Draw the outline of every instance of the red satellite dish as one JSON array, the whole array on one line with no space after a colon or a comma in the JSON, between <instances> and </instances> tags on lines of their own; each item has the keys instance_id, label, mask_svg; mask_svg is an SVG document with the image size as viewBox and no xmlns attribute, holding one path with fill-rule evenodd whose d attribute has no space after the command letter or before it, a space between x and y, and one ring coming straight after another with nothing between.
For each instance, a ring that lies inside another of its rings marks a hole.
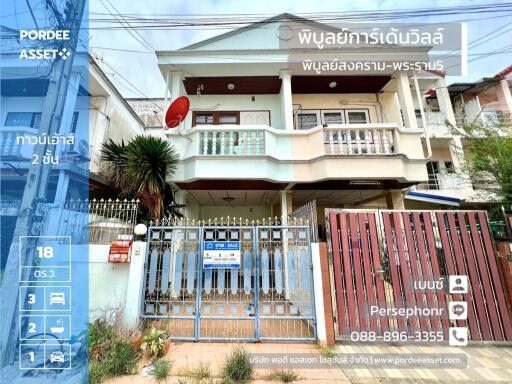
<instances>
[{"instance_id":1,"label":"red satellite dish","mask_svg":"<svg viewBox=\"0 0 512 384\"><path fill-rule=\"evenodd\" d=\"M185 118L189 110L190 103L188 98L185 96L181 96L172 102L167 111L165 117L165 123L168 128L174 128L178 126Z\"/></svg>"}]
</instances>

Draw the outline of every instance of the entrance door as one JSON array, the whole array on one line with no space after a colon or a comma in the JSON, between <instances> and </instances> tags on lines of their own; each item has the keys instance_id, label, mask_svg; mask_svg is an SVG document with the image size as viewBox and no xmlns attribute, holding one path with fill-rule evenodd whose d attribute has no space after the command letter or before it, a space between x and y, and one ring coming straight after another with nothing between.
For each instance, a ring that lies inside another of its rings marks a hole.
<instances>
[{"instance_id":1,"label":"entrance door","mask_svg":"<svg viewBox=\"0 0 512 384\"><path fill-rule=\"evenodd\" d=\"M254 234L254 227L204 227L203 232L203 248L201 266L201 281L199 309L199 340L256 340L256 299L257 269ZM220 260L220 257L216 258L217 253L227 260Z\"/></svg>"},{"instance_id":2,"label":"entrance door","mask_svg":"<svg viewBox=\"0 0 512 384\"><path fill-rule=\"evenodd\" d=\"M171 337L178 340L226 341L231 340L246 341L269 340L316 340L316 326L309 226L275 226L200 226L150 227L148 231L148 246L146 258L142 316L147 320L158 320L158 327L166 327Z\"/></svg>"}]
</instances>

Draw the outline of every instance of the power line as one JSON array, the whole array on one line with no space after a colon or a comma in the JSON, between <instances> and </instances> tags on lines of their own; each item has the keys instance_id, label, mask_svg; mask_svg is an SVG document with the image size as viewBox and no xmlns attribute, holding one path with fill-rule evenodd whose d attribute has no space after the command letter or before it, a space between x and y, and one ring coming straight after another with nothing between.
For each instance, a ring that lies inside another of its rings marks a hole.
<instances>
[{"instance_id":1,"label":"power line","mask_svg":"<svg viewBox=\"0 0 512 384\"><path fill-rule=\"evenodd\" d=\"M148 46L150 50L154 52L154 49L142 38L138 32L131 27L129 23L125 24L129 27L126 27L124 22L122 21L123 20L119 21L122 26L122 28L126 30L133 38L143 46L148 49ZM118 13L121 19L122 19L122 17L114 6L107 0L101 0L102 3L105 8L106 9L110 12L105 2L107 2L114 10L114 11ZM116 21L118 21L117 17L115 17L112 11L110 14L113 16Z\"/></svg>"}]
</instances>

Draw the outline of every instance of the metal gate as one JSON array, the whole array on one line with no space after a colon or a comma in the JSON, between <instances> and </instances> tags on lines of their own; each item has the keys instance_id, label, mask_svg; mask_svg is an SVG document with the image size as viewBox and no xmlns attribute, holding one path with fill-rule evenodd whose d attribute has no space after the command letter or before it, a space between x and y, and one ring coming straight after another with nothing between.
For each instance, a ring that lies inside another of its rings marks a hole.
<instances>
[{"instance_id":1,"label":"metal gate","mask_svg":"<svg viewBox=\"0 0 512 384\"><path fill-rule=\"evenodd\" d=\"M213 226L153 226L148 229L148 243L145 270L142 316L147 319L159 319L164 320L172 338L182 340L237 341L280 340L316 340L316 330L312 267L309 226L281 226L217 225ZM204 250L214 243L227 242L239 244L240 255L239 268L206 267L204 263Z\"/></svg>"},{"instance_id":2,"label":"metal gate","mask_svg":"<svg viewBox=\"0 0 512 384\"><path fill-rule=\"evenodd\" d=\"M390 335L403 333L408 341L417 340L415 335L442 332L446 341L449 327L469 327L469 340L512 341L512 325L503 285L499 274L494 246L491 237L486 212L482 211L400 211L328 210L327 219L332 263L336 332L338 338L347 338L354 332L370 332L381 341L385 334L394 341L401 341ZM443 310L442 314L404 318L389 316L389 309L419 308L419 314L425 308L439 308ZM449 275L468 275L468 293L450 294L446 288ZM447 309L451 301L467 301L467 320L448 320ZM442 289L428 284L441 279L445 282ZM372 312L375 306L386 309L385 314Z\"/></svg>"}]
</instances>

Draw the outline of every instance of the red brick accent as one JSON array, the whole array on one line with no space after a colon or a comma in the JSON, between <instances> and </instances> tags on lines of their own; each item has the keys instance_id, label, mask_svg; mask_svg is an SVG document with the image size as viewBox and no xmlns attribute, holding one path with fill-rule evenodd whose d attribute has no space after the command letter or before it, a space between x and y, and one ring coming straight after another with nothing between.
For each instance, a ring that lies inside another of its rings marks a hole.
<instances>
[{"instance_id":1,"label":"red brick accent","mask_svg":"<svg viewBox=\"0 0 512 384\"><path fill-rule=\"evenodd\" d=\"M324 242L319 243L320 257L320 262L322 278L322 285L324 305L324 313L326 329L326 341L328 346L335 346L334 323L333 310L332 303L331 286L329 268L328 257L327 244Z\"/></svg>"}]
</instances>

